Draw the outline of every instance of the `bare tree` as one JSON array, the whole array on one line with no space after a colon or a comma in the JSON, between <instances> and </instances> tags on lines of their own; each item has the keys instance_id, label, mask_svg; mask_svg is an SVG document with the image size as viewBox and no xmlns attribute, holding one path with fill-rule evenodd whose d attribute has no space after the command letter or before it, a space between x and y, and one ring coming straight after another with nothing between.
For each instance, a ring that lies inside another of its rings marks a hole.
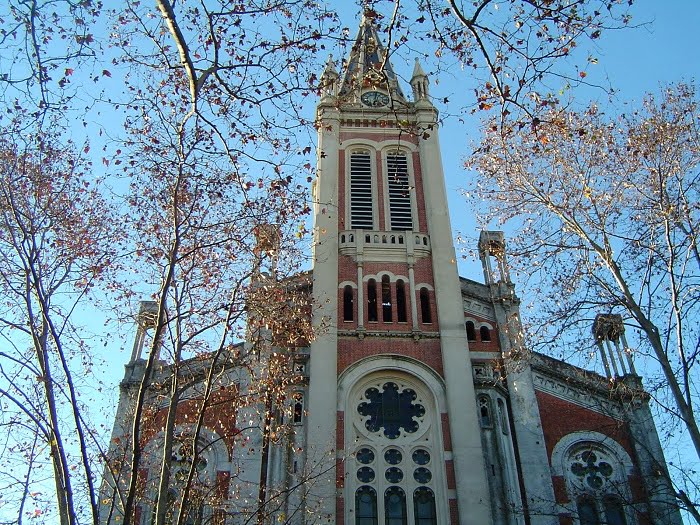
<instances>
[{"instance_id":1,"label":"bare tree","mask_svg":"<svg viewBox=\"0 0 700 525\"><path fill-rule=\"evenodd\" d=\"M647 96L642 107L618 117L607 117L594 105L582 113L553 110L535 124L498 130L496 126L487 127L486 136L469 163L479 171L474 197L490 204L483 220L518 221L522 226L511 245L521 272L532 275L531 284L536 282L531 336L541 344L563 346L590 353L593 340L588 333L597 312L619 312L639 336L636 347L626 351L651 358L661 378L651 377L651 389L664 411L676 418L700 455L700 434L697 421L697 362L700 340L698 329L700 269L698 248L700 140L696 91L692 85L679 84L667 87L659 97Z\"/></svg>"},{"instance_id":2,"label":"bare tree","mask_svg":"<svg viewBox=\"0 0 700 525\"><path fill-rule=\"evenodd\" d=\"M437 70L454 74L455 59L467 81L474 82L474 99L464 93L455 94L449 107L470 108L472 112L492 109L500 113L500 118L510 120L515 117L528 121L557 103L557 94L581 84L589 84L587 69L598 60L590 51L592 42L598 42L607 31L629 27L632 20L629 8L633 2L596 0L573 2L566 0L517 0L508 2L452 0L446 1L422 0L416 4L394 1L394 10L384 23L391 53L399 53L405 45L415 53L416 41L424 42L419 51ZM372 8L379 2L369 1L366 6ZM597 85L601 89L612 90L608 87Z\"/></svg>"},{"instance_id":3,"label":"bare tree","mask_svg":"<svg viewBox=\"0 0 700 525\"><path fill-rule=\"evenodd\" d=\"M89 165L69 147L57 147L48 135L39 135L20 144L14 134L0 135L0 289L3 299L0 309L0 335L4 341L0 366L0 399L3 404L3 424L14 427L3 448L3 463L10 473L17 466L14 451L20 452L21 461L31 465L24 480L2 487L6 498L18 493L22 502L17 520L22 521L22 513L42 513L56 505L61 523L73 523L80 508L87 506L96 517L93 429L83 417L84 398L80 392L89 376L93 358L90 354L87 335L75 318L80 315L79 306L101 280L114 252L107 241L115 242L119 239L106 206L89 175ZM49 457L49 467L53 472L56 500L46 499L40 488L47 471L38 467L46 453ZM28 496L37 503L33 509L25 508Z\"/></svg>"},{"instance_id":4,"label":"bare tree","mask_svg":"<svg viewBox=\"0 0 700 525\"><path fill-rule=\"evenodd\" d=\"M0 9L0 86L8 139L1 145L6 170L32 190L25 194L8 185L6 192L2 278L13 301L4 304L2 334L12 351L4 352L2 366L6 423L28 430L20 442L6 441L0 450L18 503L19 519L34 512L27 503L41 499L35 511L47 511L55 495L62 524L99 520L92 461L102 453L86 419L82 365L90 367L99 352L73 321L90 291L113 263L117 248L132 271L113 274L105 285L120 306L144 295L156 304L150 344L132 407L129 436L120 444L122 457L108 457L112 486L118 488L105 505L110 514L133 523L142 489L143 448L155 442L160 463L153 468L155 523L165 523L174 507L179 523L186 519L188 496L206 488L197 484L197 457L209 444L197 441L228 372L236 367L261 380L244 395L230 391L228 400L236 407L255 412L254 426L270 440L278 433L271 412L288 405L287 393L296 376L288 370L293 351L308 334L308 305L285 275L298 269L299 255L293 242L309 210L303 177L312 178L311 122L303 105L314 102L326 46L345 39L332 8L303 0L245 1L127 2L108 13L99 2L63 0L11 0ZM498 15L488 0L475 5L451 2L448 9L431 2L419 2L417 18L398 1L386 25L390 50L424 36L437 43L430 51L438 56L451 53L465 66L483 65L489 78L478 92L476 105L485 110L498 103L507 116L509 104L526 109L545 107L540 81L562 74L555 68L581 38L597 38L601 29L627 23L624 14L600 2L512 2ZM80 147L82 157L96 159L117 188L126 176L130 189L116 192L128 217L112 219L105 186L95 187L74 147L60 133L95 100L92 84L111 77L113 68L125 73L124 93L110 92L115 107L101 129L123 121L126 135L116 137L112 155ZM261 482L258 499L248 516L259 521L295 486L279 490ZM275 224L281 235L275 249L263 255L256 246L260 226ZM114 24L109 62L100 52L107 39L97 21L109 13ZM153 441L141 417L164 415L162 439ZM235 341L249 338L245 324L261 337L242 354ZM183 434L180 417L186 405L195 423ZM38 203L18 216L11 211L31 196ZM37 141L23 146L16 138L30 129ZM55 494L31 489L49 480L55 485ZM42 225L25 237L21 220ZM262 278L261 265L276 271L276 278ZM43 270L20 282L16 278L30 274L35 263ZM184 463L190 466L184 478L174 479ZM172 486L178 485L177 501L168 500ZM79 470L68 468L72 457L78 458ZM60 193L54 184L67 176ZM156 401L166 412L152 413ZM41 465L48 449L49 465ZM188 440L189 452L179 455ZM578 69L570 78L583 78Z\"/></svg>"},{"instance_id":5,"label":"bare tree","mask_svg":"<svg viewBox=\"0 0 700 525\"><path fill-rule=\"evenodd\" d=\"M309 124L297 112L297 101L315 90L315 72L321 65L313 59L321 41L333 28L334 15L307 2L281 2L259 6L254 2L243 2L232 8L224 2L177 4L162 0L156 2L157 15L147 6L133 4L125 14L119 43L124 43L124 60L131 68L129 85L133 98L127 118L128 139L122 158L131 181L130 201L136 266L156 307L149 351L132 405L133 417L128 434L127 469L119 516L130 524L144 508L141 470L147 460L159 457L158 465L150 464L150 503L154 523L185 522L191 494L197 491L195 469L199 436L213 411L207 411L227 371L236 370L247 379L236 382L241 391L228 401L234 411L253 413L247 423L262 433L263 464L271 430L273 409L282 404L293 378L291 351L301 343L292 339L290 327L309 316L306 303L291 295L282 281L287 272L298 271L302 257L296 256L295 235L309 210L304 186L294 181L295 170L308 171L310 148L297 144L297 134ZM182 410L191 384L198 388L196 413L188 415L196 423L186 435L195 458L183 484L174 477ZM163 410L159 446L146 454L148 426L143 422L156 401ZM265 516L269 492L262 472L255 515ZM207 367L194 382L188 369L194 362ZM249 339L256 321L263 324L266 337ZM227 498L207 502L224 513ZM246 337L254 343L239 349L234 343ZM264 278L261 265L272 275ZM265 25L257 20L264 13ZM301 326L304 341L309 336Z\"/></svg>"}]
</instances>

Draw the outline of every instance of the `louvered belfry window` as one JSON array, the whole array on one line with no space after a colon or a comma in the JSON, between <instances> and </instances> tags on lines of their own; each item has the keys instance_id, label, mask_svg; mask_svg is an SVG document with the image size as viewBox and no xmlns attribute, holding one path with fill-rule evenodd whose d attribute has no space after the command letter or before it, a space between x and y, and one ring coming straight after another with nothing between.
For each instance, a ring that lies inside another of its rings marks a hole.
<instances>
[{"instance_id":1,"label":"louvered belfry window","mask_svg":"<svg viewBox=\"0 0 700 525\"><path fill-rule=\"evenodd\" d=\"M372 175L370 155L369 151L363 150L359 150L351 153L350 158L350 197L351 219L351 229L373 229L373 208L372 185Z\"/></svg>"},{"instance_id":2,"label":"louvered belfry window","mask_svg":"<svg viewBox=\"0 0 700 525\"><path fill-rule=\"evenodd\" d=\"M408 173L408 160L406 154L399 151L395 151L387 154L387 171L389 198L391 229L400 231L413 229L411 201L411 194Z\"/></svg>"}]
</instances>

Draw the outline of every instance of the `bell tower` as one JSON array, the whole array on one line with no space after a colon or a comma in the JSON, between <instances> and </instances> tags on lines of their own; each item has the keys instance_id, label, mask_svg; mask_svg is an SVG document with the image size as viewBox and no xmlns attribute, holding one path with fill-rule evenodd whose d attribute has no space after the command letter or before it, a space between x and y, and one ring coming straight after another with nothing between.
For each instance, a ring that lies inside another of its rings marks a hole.
<instances>
[{"instance_id":1,"label":"bell tower","mask_svg":"<svg viewBox=\"0 0 700 525\"><path fill-rule=\"evenodd\" d=\"M430 100L428 78L417 60L411 77L412 101L406 97L379 36L373 15L366 13L357 36L340 74L330 58L322 77L322 96L317 108L318 168L314 185L313 314L317 336L310 349L306 466L320 477L312 491L317 502L310 502L319 521L339 524L413 522L442 524L491 523L488 485L476 410L476 400L466 337L461 292L452 237L438 136L437 111Z\"/></svg>"}]
</instances>

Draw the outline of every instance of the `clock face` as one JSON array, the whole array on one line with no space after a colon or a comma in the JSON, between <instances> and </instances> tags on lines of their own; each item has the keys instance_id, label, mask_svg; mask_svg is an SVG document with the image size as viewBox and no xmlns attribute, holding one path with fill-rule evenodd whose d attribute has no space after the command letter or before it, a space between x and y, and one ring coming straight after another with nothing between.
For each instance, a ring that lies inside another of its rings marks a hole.
<instances>
[{"instance_id":1,"label":"clock face","mask_svg":"<svg viewBox=\"0 0 700 525\"><path fill-rule=\"evenodd\" d=\"M368 106L373 107L380 107L388 105L390 100L388 95L384 93L376 91L370 91L362 94L361 99L362 103Z\"/></svg>"}]
</instances>

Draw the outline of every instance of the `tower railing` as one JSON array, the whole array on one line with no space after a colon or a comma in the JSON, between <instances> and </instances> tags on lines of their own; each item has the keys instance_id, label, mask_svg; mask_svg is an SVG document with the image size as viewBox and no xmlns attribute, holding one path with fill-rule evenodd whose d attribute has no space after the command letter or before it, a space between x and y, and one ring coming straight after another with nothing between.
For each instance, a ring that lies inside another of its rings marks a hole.
<instances>
[{"instance_id":1,"label":"tower railing","mask_svg":"<svg viewBox=\"0 0 700 525\"><path fill-rule=\"evenodd\" d=\"M359 253L368 250L389 250L410 255L427 256L431 251L430 236L424 233L408 231L393 231L361 230L344 230L339 233L339 247L341 254Z\"/></svg>"}]
</instances>

